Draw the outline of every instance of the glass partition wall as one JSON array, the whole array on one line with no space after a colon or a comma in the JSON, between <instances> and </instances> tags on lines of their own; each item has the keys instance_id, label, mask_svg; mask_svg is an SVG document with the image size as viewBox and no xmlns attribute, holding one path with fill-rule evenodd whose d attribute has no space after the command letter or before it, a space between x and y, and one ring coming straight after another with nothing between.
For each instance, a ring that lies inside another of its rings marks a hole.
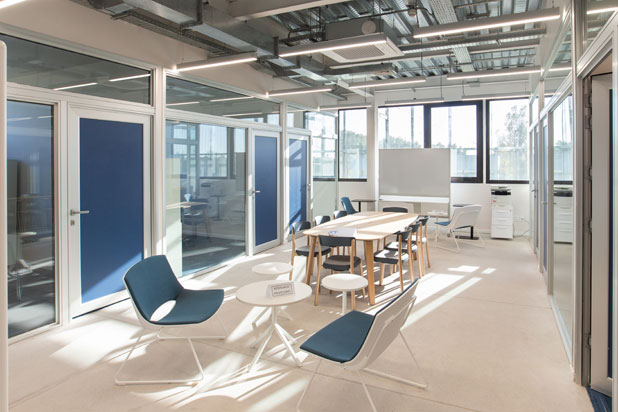
<instances>
[{"instance_id":1,"label":"glass partition wall","mask_svg":"<svg viewBox=\"0 0 618 412\"><path fill-rule=\"evenodd\" d=\"M247 133L246 129L207 124L202 124L167 120L166 125L166 171L165 216L167 256L177 275L185 275L217 265L234 257L245 254L246 170L246 155Z\"/></svg>"},{"instance_id":2,"label":"glass partition wall","mask_svg":"<svg viewBox=\"0 0 618 412\"><path fill-rule=\"evenodd\" d=\"M313 188L313 216L324 215L331 215L333 211L341 208L338 201L337 174L337 136L337 125L338 119L337 112L305 112L305 128L311 130L311 149Z\"/></svg>"}]
</instances>

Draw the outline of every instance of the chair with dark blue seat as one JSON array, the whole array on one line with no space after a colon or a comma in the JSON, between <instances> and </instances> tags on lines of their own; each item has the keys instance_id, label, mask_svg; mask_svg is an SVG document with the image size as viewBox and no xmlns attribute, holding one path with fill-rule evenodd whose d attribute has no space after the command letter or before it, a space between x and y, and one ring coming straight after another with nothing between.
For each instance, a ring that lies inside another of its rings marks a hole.
<instances>
[{"instance_id":1,"label":"chair with dark blue seat","mask_svg":"<svg viewBox=\"0 0 618 412\"><path fill-rule=\"evenodd\" d=\"M201 290L185 289L177 279L166 257L160 255L147 258L139 262L130 268L123 277L124 282L139 320L144 329L128 353L116 375L115 383L119 385L136 384L184 383L194 382L202 379L204 374L191 339L224 339L228 336L225 327L216 314L223 302L224 294L223 289ZM164 340L187 340L200 373L200 378L178 380L174 379L160 380L123 380L117 379L126 363L148 329L159 329L155 339ZM220 336L178 337L172 336L161 336L161 332L166 328L175 328L203 323L215 315L225 333ZM155 312L168 302L174 302L172 309L166 314L159 318Z\"/></svg>"},{"instance_id":2,"label":"chair with dark blue seat","mask_svg":"<svg viewBox=\"0 0 618 412\"><path fill-rule=\"evenodd\" d=\"M407 208L399 207L385 207L381 210L383 210L383 212L391 212L404 213L408 213L408 209Z\"/></svg>"},{"instance_id":3,"label":"chair with dark blue seat","mask_svg":"<svg viewBox=\"0 0 618 412\"><path fill-rule=\"evenodd\" d=\"M347 216L348 215L347 211L343 210L337 210L333 212L333 216L335 220L336 219Z\"/></svg>"},{"instance_id":4,"label":"chair with dark blue seat","mask_svg":"<svg viewBox=\"0 0 618 412\"><path fill-rule=\"evenodd\" d=\"M347 214L354 214L358 212L354 209L354 208L349 198L350 197L342 197L341 200L341 202Z\"/></svg>"},{"instance_id":5,"label":"chair with dark blue seat","mask_svg":"<svg viewBox=\"0 0 618 412\"><path fill-rule=\"evenodd\" d=\"M310 249L309 242L309 238L307 237L307 246L296 246L296 235L303 231L311 228L311 223L307 221L302 221L293 223L291 228L292 242L292 250L291 265L294 266L294 260L295 256L303 256L307 257L307 261L309 259ZM331 253L331 248L326 246L321 246L321 248L315 248L312 258L318 258L319 254L327 255ZM289 280L292 280L293 270L289 273ZM320 261L318 261L318 265L315 266L319 268Z\"/></svg>"},{"instance_id":6,"label":"chair with dark blue seat","mask_svg":"<svg viewBox=\"0 0 618 412\"><path fill-rule=\"evenodd\" d=\"M326 215L319 215L321 216L316 216L314 219L314 226L318 226L324 223L326 223L330 221L331 220L330 216Z\"/></svg>"},{"instance_id":7,"label":"chair with dark blue seat","mask_svg":"<svg viewBox=\"0 0 618 412\"><path fill-rule=\"evenodd\" d=\"M359 276L362 275L362 261L356 254L356 240L352 237L318 235L317 249L320 252L318 257L319 262L323 262L322 267L330 270L331 273L336 272L354 272L357 265L360 269ZM348 255L342 254L332 254L322 261L321 248L325 246L332 248L343 248L343 253L348 248ZM315 301L314 303L317 307L320 285L321 271L318 266L317 281L315 295Z\"/></svg>"},{"instance_id":8,"label":"chair with dark blue seat","mask_svg":"<svg viewBox=\"0 0 618 412\"><path fill-rule=\"evenodd\" d=\"M430 262L429 252L429 248L427 234L427 229L429 218L429 216L421 216L417 221L420 225L418 233L413 235L411 240L412 244L417 244L420 249L420 253L422 256L425 252L427 267L429 268L431 267ZM425 261L425 256L422 260Z\"/></svg>"},{"instance_id":9,"label":"chair with dark blue seat","mask_svg":"<svg viewBox=\"0 0 618 412\"><path fill-rule=\"evenodd\" d=\"M417 232L420 224L416 223L406 229L395 234L398 241L389 243L385 249L378 251L374 253L374 262L380 263L380 277L379 284L382 286L386 264L397 267L399 272L400 286L402 291L404 290L403 275L403 263L408 262L410 278L413 283L415 277L413 267L412 259L413 255L417 250L417 245L413 245L411 241L412 234ZM421 262L418 266L421 267ZM393 273L391 268L391 275Z\"/></svg>"},{"instance_id":10,"label":"chair with dark blue seat","mask_svg":"<svg viewBox=\"0 0 618 412\"><path fill-rule=\"evenodd\" d=\"M418 370L418 365L409 344L401 331L411 311L416 299L415 292L418 283L418 279L374 315L367 314L362 312L352 311L331 323L317 332L301 345L300 349L319 358L309 382L305 388L297 404L298 412L302 401L317 372L322 360L326 360L340 365L345 369L356 372L371 406L374 412L377 411L360 371L364 371L408 385L424 389L427 385L368 368L390 345L396 337L400 335Z\"/></svg>"}]
</instances>

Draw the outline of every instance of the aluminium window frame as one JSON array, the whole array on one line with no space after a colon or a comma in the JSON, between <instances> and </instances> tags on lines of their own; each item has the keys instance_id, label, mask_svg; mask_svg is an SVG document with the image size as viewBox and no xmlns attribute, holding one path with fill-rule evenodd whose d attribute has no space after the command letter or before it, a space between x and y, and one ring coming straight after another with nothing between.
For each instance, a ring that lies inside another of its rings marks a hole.
<instances>
[{"instance_id":1,"label":"aluminium window frame","mask_svg":"<svg viewBox=\"0 0 618 412\"><path fill-rule=\"evenodd\" d=\"M336 169L336 174L339 182L367 182L368 178L367 177L363 178L359 177L351 178L345 178L341 177L341 167L342 163L341 158L341 132L340 123L342 118L341 116L341 112L350 111L359 111L364 110L366 114L366 125L367 131L365 135L366 140L365 145L366 157L368 150L368 126L367 128L369 114L367 108L359 108L355 109L339 109L338 112L336 125L337 127L337 133L336 156L337 160ZM366 160L368 162L367 157Z\"/></svg>"},{"instance_id":2,"label":"aluminium window frame","mask_svg":"<svg viewBox=\"0 0 618 412\"><path fill-rule=\"evenodd\" d=\"M486 151L485 156L486 168L485 166L486 180L486 184L529 184L530 180L530 175L527 180L507 179L491 179L491 143L490 102L495 101L502 101L506 99L489 99L485 101L486 106L485 115L485 126L486 134L485 139ZM526 122L526 132L528 141L525 148L529 149L529 133L528 122ZM520 100L530 102L530 98L523 98L507 99L510 100ZM527 103L528 111L528 118L530 118L530 105Z\"/></svg>"}]
</instances>

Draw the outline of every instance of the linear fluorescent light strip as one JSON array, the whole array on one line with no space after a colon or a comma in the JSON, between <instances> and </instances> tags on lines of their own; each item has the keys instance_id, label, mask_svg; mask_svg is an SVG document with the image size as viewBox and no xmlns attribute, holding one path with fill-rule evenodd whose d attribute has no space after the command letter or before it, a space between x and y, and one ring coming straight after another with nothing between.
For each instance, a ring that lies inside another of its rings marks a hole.
<instances>
[{"instance_id":1,"label":"linear fluorescent light strip","mask_svg":"<svg viewBox=\"0 0 618 412\"><path fill-rule=\"evenodd\" d=\"M441 103L445 101L444 99L420 99L418 100L411 100L393 101L389 101L385 102L384 106L389 106L414 105L426 104L437 103Z\"/></svg>"},{"instance_id":2,"label":"linear fluorescent light strip","mask_svg":"<svg viewBox=\"0 0 618 412\"><path fill-rule=\"evenodd\" d=\"M197 101L192 101L188 102L186 102L170 103L165 105L169 107L172 106L176 106L189 105L198 104L201 102Z\"/></svg>"},{"instance_id":3,"label":"linear fluorescent light strip","mask_svg":"<svg viewBox=\"0 0 618 412\"><path fill-rule=\"evenodd\" d=\"M473 72L450 74L447 75L447 80L460 80L482 78L505 76L538 73L540 72L540 67L535 66L530 68L525 68L513 70L512 69L500 70L483 71L479 72Z\"/></svg>"},{"instance_id":4,"label":"linear fluorescent light strip","mask_svg":"<svg viewBox=\"0 0 618 412\"><path fill-rule=\"evenodd\" d=\"M618 10L618 6L614 0L607 0L609 1L592 2L588 2L586 14L591 15L599 14L611 12Z\"/></svg>"},{"instance_id":5,"label":"linear fluorescent light strip","mask_svg":"<svg viewBox=\"0 0 618 412\"><path fill-rule=\"evenodd\" d=\"M265 93L267 97L281 96L292 95L303 94L316 93L332 91L332 87L325 87L325 88L295 89L282 90L278 91L276 90Z\"/></svg>"},{"instance_id":6,"label":"linear fluorescent light strip","mask_svg":"<svg viewBox=\"0 0 618 412\"><path fill-rule=\"evenodd\" d=\"M348 105L334 105L320 106L318 107L318 111L342 110L351 109L359 109L368 108L372 105L370 104L352 104Z\"/></svg>"},{"instance_id":7,"label":"linear fluorescent light strip","mask_svg":"<svg viewBox=\"0 0 618 412\"><path fill-rule=\"evenodd\" d=\"M618 6L616 7L610 7L599 9L587 10L586 14L589 15L600 14L608 12L613 12L617 10L618 10Z\"/></svg>"},{"instance_id":8,"label":"linear fluorescent light strip","mask_svg":"<svg viewBox=\"0 0 618 412\"><path fill-rule=\"evenodd\" d=\"M572 67L570 66L566 67L566 66L562 67L553 67L549 69L549 72L566 71L571 71L572 69Z\"/></svg>"},{"instance_id":9,"label":"linear fluorescent light strip","mask_svg":"<svg viewBox=\"0 0 618 412\"><path fill-rule=\"evenodd\" d=\"M150 77L150 73L146 74L144 74L129 76L111 79L108 81L112 82L116 82L130 80L148 77Z\"/></svg>"},{"instance_id":10,"label":"linear fluorescent light strip","mask_svg":"<svg viewBox=\"0 0 618 412\"><path fill-rule=\"evenodd\" d=\"M380 87L384 87L396 85L401 85L417 83L421 83L426 81L426 77L413 77L411 78L404 78L384 80L379 80L366 82L354 83L349 84L349 89L365 88Z\"/></svg>"},{"instance_id":11,"label":"linear fluorescent light strip","mask_svg":"<svg viewBox=\"0 0 618 412\"><path fill-rule=\"evenodd\" d=\"M80 84L56 88L52 89L56 91L67 90L77 88L86 87L95 85L99 84L96 82L92 82L90 83Z\"/></svg>"},{"instance_id":12,"label":"linear fluorescent light strip","mask_svg":"<svg viewBox=\"0 0 618 412\"><path fill-rule=\"evenodd\" d=\"M221 98L219 98L210 100L210 102L219 102L232 101L243 100L252 99L255 97L251 96L243 96L239 97Z\"/></svg>"},{"instance_id":13,"label":"linear fluorescent light strip","mask_svg":"<svg viewBox=\"0 0 618 412\"><path fill-rule=\"evenodd\" d=\"M533 12L519 13L484 19L487 23L482 23L480 19L470 23L466 22L462 23L453 23L422 28L417 30L417 33L414 34L414 38L423 38L482 30L507 26L518 25L559 19L561 15L559 8L553 8Z\"/></svg>"},{"instance_id":14,"label":"linear fluorescent light strip","mask_svg":"<svg viewBox=\"0 0 618 412\"><path fill-rule=\"evenodd\" d=\"M256 53L245 53L238 55L233 56L211 59L202 61L187 63L182 63L177 65L175 71L180 72L223 66L251 62L258 60Z\"/></svg>"},{"instance_id":15,"label":"linear fluorescent light strip","mask_svg":"<svg viewBox=\"0 0 618 412\"><path fill-rule=\"evenodd\" d=\"M304 46L299 46L299 50L284 52L279 54L279 57L290 57L299 55L315 53L319 53L327 51L331 51L345 49L367 46L387 43L386 37L380 39L369 41L350 42L349 44L342 44L327 46L320 46L320 43L316 43L314 47Z\"/></svg>"},{"instance_id":16,"label":"linear fluorescent light strip","mask_svg":"<svg viewBox=\"0 0 618 412\"><path fill-rule=\"evenodd\" d=\"M463 97L459 100L464 101L486 100L497 100L510 99L525 98L529 98L530 96L531 95L520 94L518 95L493 96L486 95L474 96Z\"/></svg>"},{"instance_id":17,"label":"linear fluorescent light strip","mask_svg":"<svg viewBox=\"0 0 618 412\"><path fill-rule=\"evenodd\" d=\"M258 115L263 116L271 114L278 114L281 112L277 111L273 111L275 112L266 113L260 112L244 113L230 114L224 114L223 117L230 117L247 116L251 116Z\"/></svg>"}]
</instances>

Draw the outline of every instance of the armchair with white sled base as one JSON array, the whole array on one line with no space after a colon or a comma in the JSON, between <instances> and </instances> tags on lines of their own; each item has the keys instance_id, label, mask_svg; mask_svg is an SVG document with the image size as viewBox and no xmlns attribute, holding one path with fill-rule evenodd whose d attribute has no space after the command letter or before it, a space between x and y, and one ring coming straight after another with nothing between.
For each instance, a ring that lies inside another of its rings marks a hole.
<instances>
[{"instance_id":1,"label":"armchair with white sled base","mask_svg":"<svg viewBox=\"0 0 618 412\"><path fill-rule=\"evenodd\" d=\"M216 314L223 302L224 294L223 289L203 290L195 290L185 289L177 279L165 256L152 256L141 261L129 269L124 276L123 280L131 298L137 316L144 329L128 353L116 375L115 380L116 385L180 383L190 383L200 381L204 376L202 367L195 350L192 339L225 339L228 334L224 325ZM159 329L156 339L162 340L187 340L200 373L199 378L183 379L143 380L122 380L118 378L127 362L145 334L147 329ZM189 337L161 336L161 332L167 328L176 328L195 325L205 322L213 316L217 318L224 334L220 336L197 336ZM174 301L175 305L168 314L157 320L152 319L153 315L158 308L168 301Z\"/></svg>"},{"instance_id":2,"label":"armchair with white sled base","mask_svg":"<svg viewBox=\"0 0 618 412\"><path fill-rule=\"evenodd\" d=\"M353 311L331 323L317 332L301 345L300 349L314 355L319 359L310 379L297 404L297 411L300 411L300 405L315 376L320 364L323 359L338 364L348 370L355 371L361 383L373 411L378 412L360 372L363 371L415 387L425 389L427 385L368 368L390 345L396 337L400 335L418 370L418 365L411 349L401 330L407 319L416 299L415 292L418 283L417 279L394 299L374 315Z\"/></svg>"},{"instance_id":3,"label":"armchair with white sled base","mask_svg":"<svg viewBox=\"0 0 618 412\"><path fill-rule=\"evenodd\" d=\"M482 208L482 205L468 205L460 207L454 207L452 219L448 221L436 222L435 235L435 246L447 250L455 252L461 252L459 242L478 247L485 247L485 243L479 231L477 231L479 242L478 244L473 241L465 241L461 239L458 241L455 230L473 227L474 226ZM454 242L456 248L447 247L442 245L438 242L441 227L445 229Z\"/></svg>"}]
</instances>

